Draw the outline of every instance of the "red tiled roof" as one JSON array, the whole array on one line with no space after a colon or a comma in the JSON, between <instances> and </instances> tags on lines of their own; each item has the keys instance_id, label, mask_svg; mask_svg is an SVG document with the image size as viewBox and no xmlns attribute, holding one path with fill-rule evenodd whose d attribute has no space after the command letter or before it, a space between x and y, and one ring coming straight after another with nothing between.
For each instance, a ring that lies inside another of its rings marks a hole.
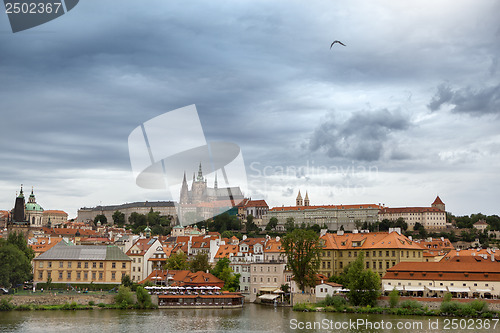
<instances>
[{"instance_id":1,"label":"red tiled roof","mask_svg":"<svg viewBox=\"0 0 500 333\"><path fill-rule=\"evenodd\" d=\"M222 288L224 285L224 281L219 279L210 273L207 273L200 271L193 273L187 270L153 270L153 272L144 280L140 282L141 284L147 282L145 281L150 281L154 282L160 280L164 281L168 279L170 285L185 286L217 286Z\"/></svg>"},{"instance_id":2,"label":"red tiled roof","mask_svg":"<svg viewBox=\"0 0 500 333\"><path fill-rule=\"evenodd\" d=\"M391 268L387 269L387 272L383 279L389 279L428 280L436 280L481 281L500 281L500 263L483 261L477 262L444 262L401 262Z\"/></svg>"},{"instance_id":3,"label":"red tiled roof","mask_svg":"<svg viewBox=\"0 0 500 333\"><path fill-rule=\"evenodd\" d=\"M342 249L358 250L361 249L405 249L424 250L419 244L396 232L376 232L372 233L346 233L343 235L328 233L319 238L324 241L324 245L323 249L327 250Z\"/></svg>"},{"instance_id":4,"label":"red tiled roof","mask_svg":"<svg viewBox=\"0 0 500 333\"><path fill-rule=\"evenodd\" d=\"M393 208L385 207L380 210L380 214L391 214L410 213L414 213L433 212L444 212L438 208L434 207L403 207Z\"/></svg>"},{"instance_id":5,"label":"red tiled roof","mask_svg":"<svg viewBox=\"0 0 500 333\"><path fill-rule=\"evenodd\" d=\"M438 195L435 200L432 204L433 205L439 204L444 205L444 204Z\"/></svg>"}]
</instances>

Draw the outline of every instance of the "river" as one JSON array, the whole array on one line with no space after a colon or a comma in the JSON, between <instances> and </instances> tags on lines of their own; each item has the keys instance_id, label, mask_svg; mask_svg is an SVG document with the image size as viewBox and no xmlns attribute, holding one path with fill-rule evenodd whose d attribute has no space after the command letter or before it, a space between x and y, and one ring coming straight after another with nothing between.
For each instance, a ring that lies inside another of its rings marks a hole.
<instances>
[{"instance_id":1,"label":"river","mask_svg":"<svg viewBox=\"0 0 500 333\"><path fill-rule=\"evenodd\" d=\"M290 308L275 308L252 304L246 304L243 309L176 309L143 311L139 310L112 310L44 311L22 311L0 312L0 332L37 332L77 332L94 333L117 332L151 333L162 332L321 332L435 332L500 332L500 323L494 327L496 322L491 319L474 319L456 318L453 323L451 318L423 317L407 317L334 313L293 312ZM483 329L489 323L489 329Z\"/></svg>"}]
</instances>

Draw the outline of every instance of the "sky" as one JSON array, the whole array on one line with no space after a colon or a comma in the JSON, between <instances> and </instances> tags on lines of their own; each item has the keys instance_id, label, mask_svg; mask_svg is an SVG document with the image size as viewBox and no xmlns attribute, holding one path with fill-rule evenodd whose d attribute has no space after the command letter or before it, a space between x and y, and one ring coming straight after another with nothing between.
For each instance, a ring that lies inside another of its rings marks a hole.
<instances>
[{"instance_id":1,"label":"sky","mask_svg":"<svg viewBox=\"0 0 500 333\"><path fill-rule=\"evenodd\" d=\"M207 142L232 142L240 147L248 179L247 197L266 200L270 207L294 205L298 190L309 195L311 205L373 203L392 207L429 206L438 194L450 212L460 216L474 213L499 214L500 167L500 2L491 0L429 1L244 1L179 1L81 0L75 8L57 19L28 30L12 33L6 14L0 12L0 210L11 210L21 183L28 194L33 187L38 203L45 209L65 210L72 219L80 207L173 199L164 191L137 187L129 158L128 135L144 122L172 110L195 104ZM166 132L166 145L180 144Z\"/></svg>"}]
</instances>

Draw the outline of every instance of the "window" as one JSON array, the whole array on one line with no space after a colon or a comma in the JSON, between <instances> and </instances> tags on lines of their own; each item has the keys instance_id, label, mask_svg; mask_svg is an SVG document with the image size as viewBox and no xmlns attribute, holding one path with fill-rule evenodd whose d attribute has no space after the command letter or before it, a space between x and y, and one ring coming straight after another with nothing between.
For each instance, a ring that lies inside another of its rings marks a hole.
<instances>
[{"instance_id":1,"label":"window","mask_svg":"<svg viewBox=\"0 0 500 333\"><path fill-rule=\"evenodd\" d=\"M71 272L67 272L67 280L71 280L71 274L72 276Z\"/></svg>"},{"instance_id":2,"label":"window","mask_svg":"<svg viewBox=\"0 0 500 333\"><path fill-rule=\"evenodd\" d=\"M51 268L52 266L52 262L49 261L48 264L48 268Z\"/></svg>"},{"instance_id":3,"label":"window","mask_svg":"<svg viewBox=\"0 0 500 333\"><path fill-rule=\"evenodd\" d=\"M112 269L115 269L116 268L116 264L114 261L111 266L112 266Z\"/></svg>"},{"instance_id":4,"label":"window","mask_svg":"<svg viewBox=\"0 0 500 333\"><path fill-rule=\"evenodd\" d=\"M329 262L327 262L327 268L330 269L331 267L331 263Z\"/></svg>"},{"instance_id":5,"label":"window","mask_svg":"<svg viewBox=\"0 0 500 333\"><path fill-rule=\"evenodd\" d=\"M41 260L39 263L39 268L43 268L43 263Z\"/></svg>"},{"instance_id":6,"label":"window","mask_svg":"<svg viewBox=\"0 0 500 333\"><path fill-rule=\"evenodd\" d=\"M104 263L102 262L99 263L99 268L102 269L103 269L104 265Z\"/></svg>"},{"instance_id":7,"label":"window","mask_svg":"<svg viewBox=\"0 0 500 333\"><path fill-rule=\"evenodd\" d=\"M59 268L63 268L63 266L64 262L60 261L59 264Z\"/></svg>"},{"instance_id":8,"label":"window","mask_svg":"<svg viewBox=\"0 0 500 333\"><path fill-rule=\"evenodd\" d=\"M382 261L380 261L379 264L379 269L382 269Z\"/></svg>"},{"instance_id":9,"label":"window","mask_svg":"<svg viewBox=\"0 0 500 333\"><path fill-rule=\"evenodd\" d=\"M366 262L366 269L369 269L369 262Z\"/></svg>"},{"instance_id":10,"label":"window","mask_svg":"<svg viewBox=\"0 0 500 333\"><path fill-rule=\"evenodd\" d=\"M372 268L375 269L376 269L376 264L375 260L372 264Z\"/></svg>"},{"instance_id":11,"label":"window","mask_svg":"<svg viewBox=\"0 0 500 333\"><path fill-rule=\"evenodd\" d=\"M114 280L116 279L116 275L115 272L112 272L111 275L111 279Z\"/></svg>"},{"instance_id":12,"label":"window","mask_svg":"<svg viewBox=\"0 0 500 333\"><path fill-rule=\"evenodd\" d=\"M138 258L138 263L141 263L141 258Z\"/></svg>"},{"instance_id":13,"label":"window","mask_svg":"<svg viewBox=\"0 0 500 333\"><path fill-rule=\"evenodd\" d=\"M95 262L92 263L92 268L95 268L93 269L97 268L97 263Z\"/></svg>"},{"instance_id":14,"label":"window","mask_svg":"<svg viewBox=\"0 0 500 333\"><path fill-rule=\"evenodd\" d=\"M84 268L88 268L89 265L88 264L90 263L86 262L84 264Z\"/></svg>"},{"instance_id":15,"label":"window","mask_svg":"<svg viewBox=\"0 0 500 333\"><path fill-rule=\"evenodd\" d=\"M70 268L72 267L72 262L68 261L70 262L67 262L67 267Z\"/></svg>"},{"instance_id":16,"label":"window","mask_svg":"<svg viewBox=\"0 0 500 333\"><path fill-rule=\"evenodd\" d=\"M92 280L96 280L96 272L92 272Z\"/></svg>"},{"instance_id":17,"label":"window","mask_svg":"<svg viewBox=\"0 0 500 333\"><path fill-rule=\"evenodd\" d=\"M42 280L43 278L43 271L39 271L39 280Z\"/></svg>"},{"instance_id":18,"label":"window","mask_svg":"<svg viewBox=\"0 0 500 333\"><path fill-rule=\"evenodd\" d=\"M79 272L77 272L77 276L76 279L79 280L81 279L81 273Z\"/></svg>"},{"instance_id":19,"label":"window","mask_svg":"<svg viewBox=\"0 0 500 333\"><path fill-rule=\"evenodd\" d=\"M99 280L102 280L103 278L103 273L101 272L99 272Z\"/></svg>"},{"instance_id":20,"label":"window","mask_svg":"<svg viewBox=\"0 0 500 333\"><path fill-rule=\"evenodd\" d=\"M382 251L379 251L379 257L382 257Z\"/></svg>"},{"instance_id":21,"label":"window","mask_svg":"<svg viewBox=\"0 0 500 333\"><path fill-rule=\"evenodd\" d=\"M81 262L77 262L77 268L81 268Z\"/></svg>"},{"instance_id":22,"label":"window","mask_svg":"<svg viewBox=\"0 0 500 333\"><path fill-rule=\"evenodd\" d=\"M391 268L389 266L390 264L388 260L386 263L386 269Z\"/></svg>"},{"instance_id":23,"label":"window","mask_svg":"<svg viewBox=\"0 0 500 333\"><path fill-rule=\"evenodd\" d=\"M60 281L63 277L63 272L61 271L59 271L59 274L58 277Z\"/></svg>"},{"instance_id":24,"label":"window","mask_svg":"<svg viewBox=\"0 0 500 333\"><path fill-rule=\"evenodd\" d=\"M389 255L389 251L386 251L386 257L390 256Z\"/></svg>"},{"instance_id":25,"label":"window","mask_svg":"<svg viewBox=\"0 0 500 333\"><path fill-rule=\"evenodd\" d=\"M124 261L122 264L122 269L126 269L126 264Z\"/></svg>"},{"instance_id":26,"label":"window","mask_svg":"<svg viewBox=\"0 0 500 333\"><path fill-rule=\"evenodd\" d=\"M88 280L88 272L84 272L84 280Z\"/></svg>"},{"instance_id":27,"label":"window","mask_svg":"<svg viewBox=\"0 0 500 333\"><path fill-rule=\"evenodd\" d=\"M47 279L51 278L51 271L47 271Z\"/></svg>"},{"instance_id":28,"label":"window","mask_svg":"<svg viewBox=\"0 0 500 333\"><path fill-rule=\"evenodd\" d=\"M392 253L392 257L395 257L396 255L396 251L393 250Z\"/></svg>"}]
</instances>

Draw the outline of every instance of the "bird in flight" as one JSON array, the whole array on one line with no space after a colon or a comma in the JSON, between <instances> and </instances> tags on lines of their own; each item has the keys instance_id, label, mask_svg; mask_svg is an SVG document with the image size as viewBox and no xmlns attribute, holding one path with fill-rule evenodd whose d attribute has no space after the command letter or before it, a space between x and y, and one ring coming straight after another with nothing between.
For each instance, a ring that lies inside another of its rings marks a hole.
<instances>
[{"instance_id":1,"label":"bird in flight","mask_svg":"<svg viewBox=\"0 0 500 333\"><path fill-rule=\"evenodd\" d=\"M347 46L341 42L337 40L336 40L332 42L330 49L331 49L334 44L337 43L342 44L340 45Z\"/></svg>"}]
</instances>

